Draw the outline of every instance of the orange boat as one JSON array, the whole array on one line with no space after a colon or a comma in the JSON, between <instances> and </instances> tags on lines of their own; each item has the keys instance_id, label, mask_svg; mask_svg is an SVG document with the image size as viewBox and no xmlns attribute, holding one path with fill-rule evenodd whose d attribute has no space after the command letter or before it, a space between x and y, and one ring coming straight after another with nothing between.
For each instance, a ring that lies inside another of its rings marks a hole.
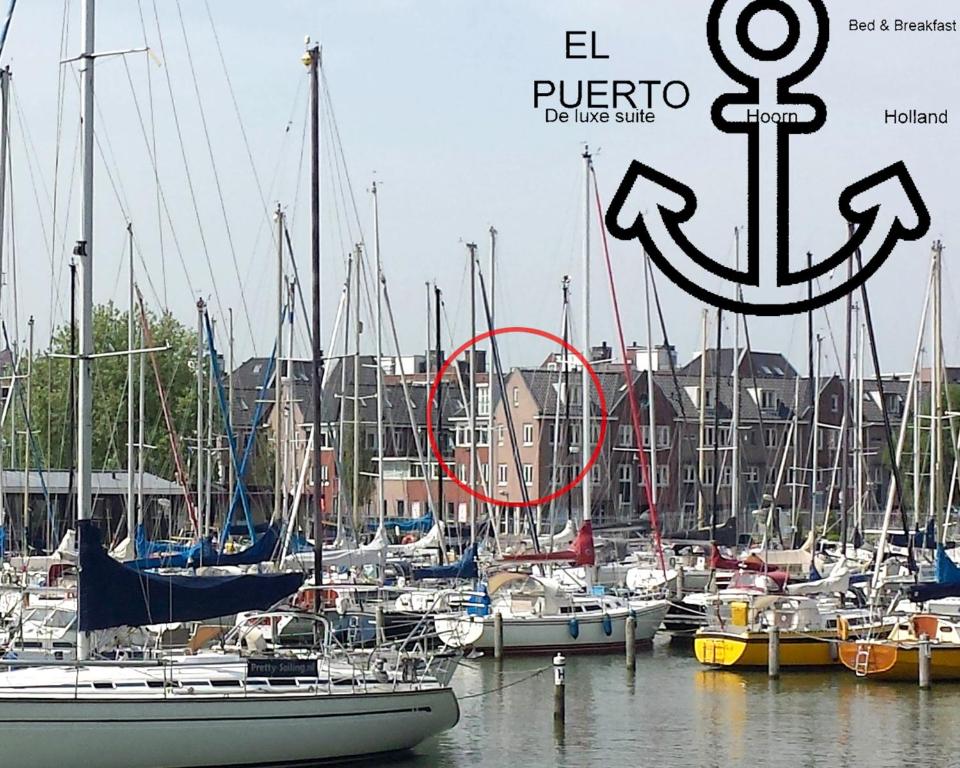
<instances>
[{"instance_id":1,"label":"orange boat","mask_svg":"<svg viewBox=\"0 0 960 768\"><path fill-rule=\"evenodd\" d=\"M918 681L922 635L929 639L931 679L943 681L960 680L960 629L956 623L948 619L931 614L918 614L899 620L886 638L845 642L839 643L839 654L841 662L860 677L901 681Z\"/></svg>"}]
</instances>

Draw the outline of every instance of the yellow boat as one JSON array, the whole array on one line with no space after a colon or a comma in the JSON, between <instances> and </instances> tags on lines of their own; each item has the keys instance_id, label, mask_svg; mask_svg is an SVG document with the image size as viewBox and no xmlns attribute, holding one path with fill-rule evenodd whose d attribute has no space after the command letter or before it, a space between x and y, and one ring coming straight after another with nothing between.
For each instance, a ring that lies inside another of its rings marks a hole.
<instances>
[{"instance_id":1,"label":"yellow boat","mask_svg":"<svg viewBox=\"0 0 960 768\"><path fill-rule=\"evenodd\" d=\"M929 638L931 680L960 680L960 630L955 622L930 614L919 614L899 620L886 638L843 642L838 648L841 662L860 677L893 681L918 681L919 669L921 647L921 634Z\"/></svg>"},{"instance_id":2,"label":"yellow boat","mask_svg":"<svg viewBox=\"0 0 960 768\"><path fill-rule=\"evenodd\" d=\"M870 620L868 612L859 609L845 610L838 606L811 598L776 595L757 595L739 599L718 602L708 609L708 626L699 629L694 638L694 649L697 660L704 665L745 668L766 668L768 664L770 627L779 627L780 667L809 667L832 666L840 663L837 647L838 625L847 634L862 634Z\"/></svg>"}]
</instances>

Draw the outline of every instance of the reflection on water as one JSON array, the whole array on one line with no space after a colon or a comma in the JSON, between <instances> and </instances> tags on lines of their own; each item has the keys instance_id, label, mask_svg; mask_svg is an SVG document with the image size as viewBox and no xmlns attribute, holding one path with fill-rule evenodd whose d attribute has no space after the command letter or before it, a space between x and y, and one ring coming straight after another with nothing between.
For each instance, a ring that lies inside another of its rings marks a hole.
<instances>
[{"instance_id":1,"label":"reflection on water","mask_svg":"<svg viewBox=\"0 0 960 768\"><path fill-rule=\"evenodd\" d=\"M487 659L466 662L457 673L454 686L461 697L490 689L493 693L461 700L462 718L457 728L405 756L388 762L399 768L458 768L464 766L498 768L545 768L549 766L731 766L751 764L790 766L905 766L922 762L940 766L956 764L956 712L960 704L960 685L939 684L932 691L921 691L914 685L860 681L847 671L784 671L780 680L770 681L763 670L746 673L705 669L694 660L691 649L658 643L654 648L638 652L636 673L631 677L619 655L567 658L567 722L561 733L554 732L552 671L497 691L550 663L548 658L510 659L499 665ZM384 765L382 758L368 765Z\"/></svg>"}]
</instances>

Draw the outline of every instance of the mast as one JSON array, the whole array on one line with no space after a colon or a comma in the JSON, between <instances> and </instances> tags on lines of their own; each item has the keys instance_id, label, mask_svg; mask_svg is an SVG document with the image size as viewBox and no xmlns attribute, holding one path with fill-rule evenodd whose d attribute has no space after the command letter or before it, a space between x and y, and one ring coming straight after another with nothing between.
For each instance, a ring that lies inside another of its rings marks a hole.
<instances>
[{"instance_id":1,"label":"mast","mask_svg":"<svg viewBox=\"0 0 960 768\"><path fill-rule=\"evenodd\" d=\"M590 179L592 168L592 157L588 147L585 147L582 157L584 162L584 227L582 249L582 289L581 293L583 330L582 334L582 346L588 360L591 356L590 337L590 222L591 218L590 197ZM591 441L590 429L591 423L591 383L588 368L585 364L581 369L581 455L582 467L586 467L589 461L591 449L590 445ZM581 483L583 513L583 524L588 523L591 519L592 491L592 478L586 476Z\"/></svg>"},{"instance_id":2,"label":"mast","mask_svg":"<svg viewBox=\"0 0 960 768\"><path fill-rule=\"evenodd\" d=\"M841 445L840 458L841 462L839 499L841 532L840 531L841 553L845 558L848 534L849 482L849 442L848 438L851 418L850 405L852 335L852 291L846 296L845 317L845 337L843 395L843 406L840 435ZM851 255L848 260L847 281L852 278L854 257ZM851 238L855 232L851 223L849 234Z\"/></svg>"},{"instance_id":3,"label":"mast","mask_svg":"<svg viewBox=\"0 0 960 768\"><path fill-rule=\"evenodd\" d=\"M197 523L201 527L200 536L208 535L208 520L205 513L204 470L204 405L203 366L203 343L205 302L200 298L196 303L197 313L197 335L195 361L196 373L197 406L196 423L196 444L197 448L196 459L196 491Z\"/></svg>"},{"instance_id":4,"label":"mast","mask_svg":"<svg viewBox=\"0 0 960 768\"><path fill-rule=\"evenodd\" d=\"M345 317L343 329L342 354L340 365L340 382L339 386L340 398L338 413L337 465L340 475L337 486L337 535L335 546L341 543L342 530L344 515L344 491L346 487L346 479L343 475L345 442L345 409L344 404L346 396L346 361L349 354L349 346L351 307L351 290L354 264L352 252L347 254L347 271L345 283Z\"/></svg>"},{"instance_id":5,"label":"mast","mask_svg":"<svg viewBox=\"0 0 960 768\"><path fill-rule=\"evenodd\" d=\"M431 359L433 354L432 337L432 292L430 282L425 280L426 302L425 306L426 334L426 343L424 361L425 376L424 381L425 390L428 394L432 383L431 372ZM425 483L428 488L434 475L433 451L428 451L426 458L426 471ZM440 519L441 512L434 510L436 520ZM426 407L431 407L428 402ZM428 506L427 512L431 511Z\"/></svg>"},{"instance_id":6,"label":"mast","mask_svg":"<svg viewBox=\"0 0 960 768\"><path fill-rule=\"evenodd\" d=\"M212 531L213 521L212 490L213 464L213 425L214 365L212 350L207 356L208 365L207 390L206 430L205 444L206 448L205 457L205 510L206 514L205 525L208 535ZM211 334L215 340L216 318L211 320ZM211 349L214 341L211 339Z\"/></svg>"},{"instance_id":7,"label":"mast","mask_svg":"<svg viewBox=\"0 0 960 768\"><path fill-rule=\"evenodd\" d=\"M562 362L563 368L563 407L564 411L563 422L564 454L565 462L571 461L571 453L570 430L571 423L570 402L570 354L566 344L570 344L570 279L569 275L564 275L562 284L563 292L563 339L565 343ZM566 522L573 519L572 509L573 499L573 493L566 493L565 497L566 509ZM552 535L549 540L551 551L553 547ZM592 478L584 478L583 482L592 482ZM555 437L555 442L559 442L560 436L558 433Z\"/></svg>"},{"instance_id":8,"label":"mast","mask_svg":"<svg viewBox=\"0 0 960 768\"><path fill-rule=\"evenodd\" d=\"M700 361L700 375L698 395L698 449L697 453L698 467L697 518L697 528L702 529L705 525L705 508L706 504L705 491L705 466L706 462L705 443L706 397L706 361L708 326L708 311L705 307L702 311L702 341Z\"/></svg>"},{"instance_id":9,"label":"mast","mask_svg":"<svg viewBox=\"0 0 960 768\"><path fill-rule=\"evenodd\" d=\"M489 405L488 412L488 495L492 498L495 485L495 453L496 441L494 437L494 419L496 398L494 396L494 378L492 374L493 338L491 338L489 347L487 364L488 396ZM495 329L496 257L497 231L492 224L489 228L489 286L488 290L491 322ZM497 513L497 508L491 503L488 510L488 521L494 521ZM567 494L567 502L569 507L571 494Z\"/></svg>"},{"instance_id":10,"label":"mast","mask_svg":"<svg viewBox=\"0 0 960 768\"><path fill-rule=\"evenodd\" d=\"M441 344L441 291L437 285L434 286L435 316L436 369L438 374L443 364ZM437 417L437 443L440 456L442 457L444 452L443 431L443 393L442 380L437 385L436 399ZM438 520L441 526L441 536L445 536L444 523L445 514L444 509L443 474L438 468L437 474L438 490Z\"/></svg>"},{"instance_id":11,"label":"mast","mask_svg":"<svg viewBox=\"0 0 960 768\"><path fill-rule=\"evenodd\" d=\"M650 445L650 456L649 475L651 486L651 500L655 505L658 500L657 443L653 372L654 374L654 352L652 338L652 331L649 262L649 255L644 250L643 257L646 312L647 370L648 424L648 429Z\"/></svg>"},{"instance_id":12,"label":"mast","mask_svg":"<svg viewBox=\"0 0 960 768\"><path fill-rule=\"evenodd\" d=\"M282 467L282 524L287 524L290 511L290 500L291 488L296 486L296 480L291 476L292 452L291 438L294 434L293 407L293 377L291 371L294 352L294 318L295 296L297 285L295 277L287 283L287 304L286 317L288 325L287 342L287 374L286 407L284 411L284 433Z\"/></svg>"},{"instance_id":13,"label":"mast","mask_svg":"<svg viewBox=\"0 0 960 768\"><path fill-rule=\"evenodd\" d=\"M134 312L135 306L134 283L134 249L132 223L128 222L127 227L129 244L128 261L128 312L127 335L127 463L127 499L126 518L127 536L131 542L134 540L136 520L135 487L134 400L134 362L133 353L135 342L135 327Z\"/></svg>"},{"instance_id":14,"label":"mast","mask_svg":"<svg viewBox=\"0 0 960 768\"><path fill-rule=\"evenodd\" d=\"M377 185L375 180L371 187L374 211L374 249L376 284L376 309L375 313L376 337L376 406L377 424L376 428L377 452L377 489L378 533L385 527L384 461L384 451L383 376L382 314L383 288L383 274L380 245L379 212Z\"/></svg>"},{"instance_id":15,"label":"mast","mask_svg":"<svg viewBox=\"0 0 960 768\"><path fill-rule=\"evenodd\" d=\"M711 527L711 540L715 540L718 517L720 471L719 460L719 435L720 425L719 410L721 366L722 322L722 309L717 308L717 331L714 373L715 378L714 387L714 416L713 420L712 463L713 469Z\"/></svg>"},{"instance_id":16,"label":"mast","mask_svg":"<svg viewBox=\"0 0 960 768\"><path fill-rule=\"evenodd\" d=\"M229 339L228 346L229 366L228 383L228 412L232 428L234 413L234 373L235 369L233 311L231 306L228 310L228 331ZM234 496L236 479L235 474L234 457L230 456L227 461L228 471L228 505L232 503Z\"/></svg>"},{"instance_id":17,"label":"mast","mask_svg":"<svg viewBox=\"0 0 960 768\"><path fill-rule=\"evenodd\" d=\"M77 476L78 498L77 517L79 522L92 518L91 470L92 456L92 362L90 357L93 353L93 272L92 267L93 245L94 139L94 66L95 29L94 22L95 0L84 0L81 21L82 51L80 55L81 66L80 91L81 96L83 137L82 142L82 216L81 237L74 250L79 262L81 290L79 379L78 386L78 439ZM89 658L89 633L79 631L77 641L77 659L83 661ZM82 587L78 585L78 597Z\"/></svg>"},{"instance_id":18,"label":"mast","mask_svg":"<svg viewBox=\"0 0 960 768\"><path fill-rule=\"evenodd\" d=\"M469 484L472 492L476 490L477 441L476 436L477 429L476 424L476 344L472 344L469 349L469 380L468 411L469 451ZM471 339L475 339L477 334L476 319L476 251L477 247L475 243L468 243L467 247L470 264L470 313ZM469 502L470 542L471 546L476 540L476 496L471 492Z\"/></svg>"},{"instance_id":19,"label":"mast","mask_svg":"<svg viewBox=\"0 0 960 768\"><path fill-rule=\"evenodd\" d=\"M820 386L822 355L822 336L817 333L815 351L815 373L812 390L814 399L813 408L813 422L811 460L811 476L809 485L811 505L811 517L810 522L811 530L816 530L817 497L819 490L818 476L820 452Z\"/></svg>"},{"instance_id":20,"label":"mast","mask_svg":"<svg viewBox=\"0 0 960 768\"><path fill-rule=\"evenodd\" d=\"M312 374L313 423L312 427L313 501L314 535L314 578L317 585L322 583L323 548L321 467L322 461L321 419L322 385L324 364L321 343L320 184L319 83L318 71L321 55L319 46L315 45L305 54L304 63L309 67L310 85L311 189L311 254L312 276ZM317 609L321 605L318 598Z\"/></svg>"},{"instance_id":21,"label":"mast","mask_svg":"<svg viewBox=\"0 0 960 768\"><path fill-rule=\"evenodd\" d=\"M10 72L9 67L4 67L0 72L0 119L0 298L2 298L3 250L5 226L5 208L8 142L8 118L9 84ZM0 440L0 561L5 554L6 526L5 492L3 482L3 459L2 440ZM14 385L13 373L11 369L11 391Z\"/></svg>"},{"instance_id":22,"label":"mast","mask_svg":"<svg viewBox=\"0 0 960 768\"><path fill-rule=\"evenodd\" d=\"M274 372L274 423L275 435L273 520L282 520L283 479L282 475L283 417L283 397L282 384L284 376L283 359L283 335L286 309L285 300L283 241L284 214L278 202L274 213L277 224L277 238L276 313L276 364Z\"/></svg>"},{"instance_id":23,"label":"mast","mask_svg":"<svg viewBox=\"0 0 960 768\"><path fill-rule=\"evenodd\" d=\"M356 306L354 332L353 381L353 400L352 459L352 482L351 503L353 508L352 513L352 529L355 533L359 527L359 471L361 438L359 381L360 377L360 346L361 324L360 315L361 295L360 291L363 273L362 266L362 245L356 244L356 266L355 299Z\"/></svg>"},{"instance_id":24,"label":"mast","mask_svg":"<svg viewBox=\"0 0 960 768\"><path fill-rule=\"evenodd\" d=\"M138 420L137 459L137 509L136 522L138 526L144 524L144 506L143 497L145 462L145 363L145 354L140 354L138 362L139 373L138 390ZM143 330L142 326L140 330L141 345L145 347Z\"/></svg>"},{"instance_id":25,"label":"mast","mask_svg":"<svg viewBox=\"0 0 960 768\"><path fill-rule=\"evenodd\" d=\"M932 432L930 472L930 516L935 520L939 520L940 504L942 489L943 431L941 426L943 393L942 368L942 246L940 241L936 241L933 246L934 275L933 292L932 337L933 352L931 381L932 385L931 428Z\"/></svg>"},{"instance_id":26,"label":"mast","mask_svg":"<svg viewBox=\"0 0 960 768\"><path fill-rule=\"evenodd\" d=\"M864 388L863 350L864 336L859 316L859 304L854 304L853 309L855 318L854 323L856 329L855 352L856 387L855 394L855 413L854 417L855 425L854 439L855 467L854 480L855 484L854 499L856 512L855 517L856 530L862 534L864 529L863 516L864 459L863 432L863 410ZM909 408L909 403L904 406Z\"/></svg>"},{"instance_id":27,"label":"mast","mask_svg":"<svg viewBox=\"0 0 960 768\"><path fill-rule=\"evenodd\" d=\"M26 371L26 394L24 428L24 479L23 502L23 529L24 543L28 543L30 484L31 443L32 430L31 411L32 376L32 368L34 349L34 317L31 315L28 321L28 341ZM23 553L26 557L27 549L25 545Z\"/></svg>"},{"instance_id":28,"label":"mast","mask_svg":"<svg viewBox=\"0 0 960 768\"><path fill-rule=\"evenodd\" d=\"M733 397L730 437L732 449L731 458L731 513L739 522L740 514L740 496L739 492L740 474L739 431L740 399L740 378L739 374L740 358L740 317L739 313L733 313L734 327L734 345L732 357ZM734 228L735 242L736 265L739 270L740 258L740 231L738 226Z\"/></svg>"}]
</instances>

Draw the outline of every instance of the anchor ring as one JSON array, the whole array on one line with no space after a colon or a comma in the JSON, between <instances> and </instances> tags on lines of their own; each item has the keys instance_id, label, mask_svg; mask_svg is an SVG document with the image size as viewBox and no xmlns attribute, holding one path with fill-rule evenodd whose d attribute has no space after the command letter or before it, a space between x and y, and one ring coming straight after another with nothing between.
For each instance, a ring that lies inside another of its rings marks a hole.
<instances>
[{"instance_id":1,"label":"anchor ring","mask_svg":"<svg viewBox=\"0 0 960 768\"><path fill-rule=\"evenodd\" d=\"M783 0L753 0L741 13L736 22L736 34L738 42L746 54L759 61L777 61L787 57L796 47L800 39L800 21L795 9ZM779 45L771 49L765 49L754 43L749 34L749 26L756 16L763 11L772 11L779 14L787 23L788 30L786 39Z\"/></svg>"}]
</instances>

